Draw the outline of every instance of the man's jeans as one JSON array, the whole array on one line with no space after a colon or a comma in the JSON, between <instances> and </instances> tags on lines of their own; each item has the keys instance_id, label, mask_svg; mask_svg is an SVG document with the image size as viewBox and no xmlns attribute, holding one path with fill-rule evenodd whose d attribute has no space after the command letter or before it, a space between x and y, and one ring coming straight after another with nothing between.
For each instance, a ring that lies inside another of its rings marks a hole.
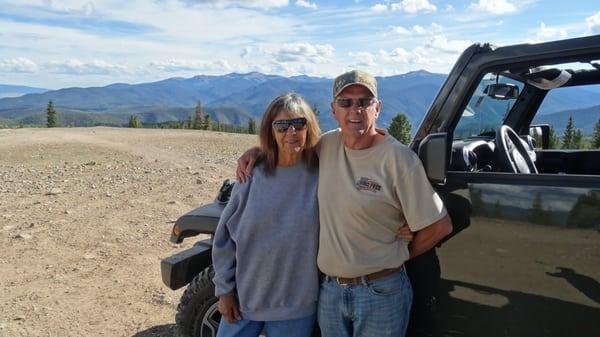
<instances>
[{"instance_id":1,"label":"man's jeans","mask_svg":"<svg viewBox=\"0 0 600 337\"><path fill-rule=\"evenodd\" d=\"M412 289L404 268L400 272L372 281L366 281L362 284L352 285L339 285L336 281L326 276L320 288L318 308L318 321L323 337L401 337L405 335L409 318L412 300Z\"/></svg>"},{"instance_id":2,"label":"man's jeans","mask_svg":"<svg viewBox=\"0 0 600 337\"><path fill-rule=\"evenodd\" d=\"M226 322L222 317L217 333L217 337L258 337L262 330L268 337L311 337L316 316L314 314L307 317L297 319L274 321L261 321L241 320L231 324Z\"/></svg>"}]
</instances>

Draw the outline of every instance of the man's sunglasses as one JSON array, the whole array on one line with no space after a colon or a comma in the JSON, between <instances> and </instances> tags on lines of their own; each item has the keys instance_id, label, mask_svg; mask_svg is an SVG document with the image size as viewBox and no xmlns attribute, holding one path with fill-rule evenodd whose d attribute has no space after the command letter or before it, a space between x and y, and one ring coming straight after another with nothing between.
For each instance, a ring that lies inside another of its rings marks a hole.
<instances>
[{"instance_id":1,"label":"man's sunglasses","mask_svg":"<svg viewBox=\"0 0 600 337\"><path fill-rule=\"evenodd\" d=\"M278 132L281 133L285 133L292 125L296 131L302 130L306 128L307 122L306 118L300 118L286 119L276 120L272 122L273 129Z\"/></svg>"},{"instance_id":2,"label":"man's sunglasses","mask_svg":"<svg viewBox=\"0 0 600 337\"><path fill-rule=\"evenodd\" d=\"M354 100L350 98L338 98L336 99L336 103L339 107L346 108L351 108L355 103L358 107L363 108L367 107L374 103L377 100L373 97L368 97L364 98L359 98L355 100Z\"/></svg>"}]
</instances>

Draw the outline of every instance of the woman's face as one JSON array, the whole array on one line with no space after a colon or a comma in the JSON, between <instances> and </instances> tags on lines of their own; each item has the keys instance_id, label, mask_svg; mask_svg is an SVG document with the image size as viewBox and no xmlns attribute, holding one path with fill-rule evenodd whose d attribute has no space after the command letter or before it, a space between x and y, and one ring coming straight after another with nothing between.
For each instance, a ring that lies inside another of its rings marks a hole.
<instances>
[{"instance_id":1,"label":"woman's face","mask_svg":"<svg viewBox=\"0 0 600 337\"><path fill-rule=\"evenodd\" d=\"M281 125L279 129L286 126L288 127L286 131L280 132L276 126L272 124L272 130L280 153L299 153L303 151L306 143L307 125L301 126L302 123L297 120L300 117L291 114L287 111L283 111L276 115L273 122L277 124L278 120ZM287 120L292 120L297 119L292 125L284 122ZM298 125L297 129L294 125Z\"/></svg>"}]
</instances>

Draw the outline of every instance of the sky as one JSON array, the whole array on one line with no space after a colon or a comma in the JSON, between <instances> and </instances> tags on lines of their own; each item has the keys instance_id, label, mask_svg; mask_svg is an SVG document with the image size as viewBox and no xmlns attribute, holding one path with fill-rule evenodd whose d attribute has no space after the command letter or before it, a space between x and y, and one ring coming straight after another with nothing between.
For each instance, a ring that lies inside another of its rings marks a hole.
<instances>
[{"instance_id":1,"label":"sky","mask_svg":"<svg viewBox=\"0 0 600 337\"><path fill-rule=\"evenodd\" d=\"M28 0L0 1L0 83L49 88L104 86L113 83L138 83L155 81L173 77L258 72L285 76L306 75L331 78L350 69L362 69L379 76L388 76L422 69L438 73L448 73L456 59L465 48L476 42L489 42L499 46L522 43L530 43L600 34L600 1L496 0L390 0L105 0L85 1L63 0Z\"/></svg>"}]
</instances>

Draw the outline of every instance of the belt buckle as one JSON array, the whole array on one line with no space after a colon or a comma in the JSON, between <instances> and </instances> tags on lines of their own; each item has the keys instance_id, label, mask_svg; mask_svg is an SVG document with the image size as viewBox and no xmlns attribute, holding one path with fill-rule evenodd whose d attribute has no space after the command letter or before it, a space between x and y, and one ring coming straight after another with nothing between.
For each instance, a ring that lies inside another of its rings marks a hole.
<instances>
[{"instance_id":1,"label":"belt buckle","mask_svg":"<svg viewBox=\"0 0 600 337\"><path fill-rule=\"evenodd\" d=\"M340 278L336 277L332 278L335 280L338 285L345 287L352 285L354 284L350 281L350 282L341 281Z\"/></svg>"}]
</instances>

